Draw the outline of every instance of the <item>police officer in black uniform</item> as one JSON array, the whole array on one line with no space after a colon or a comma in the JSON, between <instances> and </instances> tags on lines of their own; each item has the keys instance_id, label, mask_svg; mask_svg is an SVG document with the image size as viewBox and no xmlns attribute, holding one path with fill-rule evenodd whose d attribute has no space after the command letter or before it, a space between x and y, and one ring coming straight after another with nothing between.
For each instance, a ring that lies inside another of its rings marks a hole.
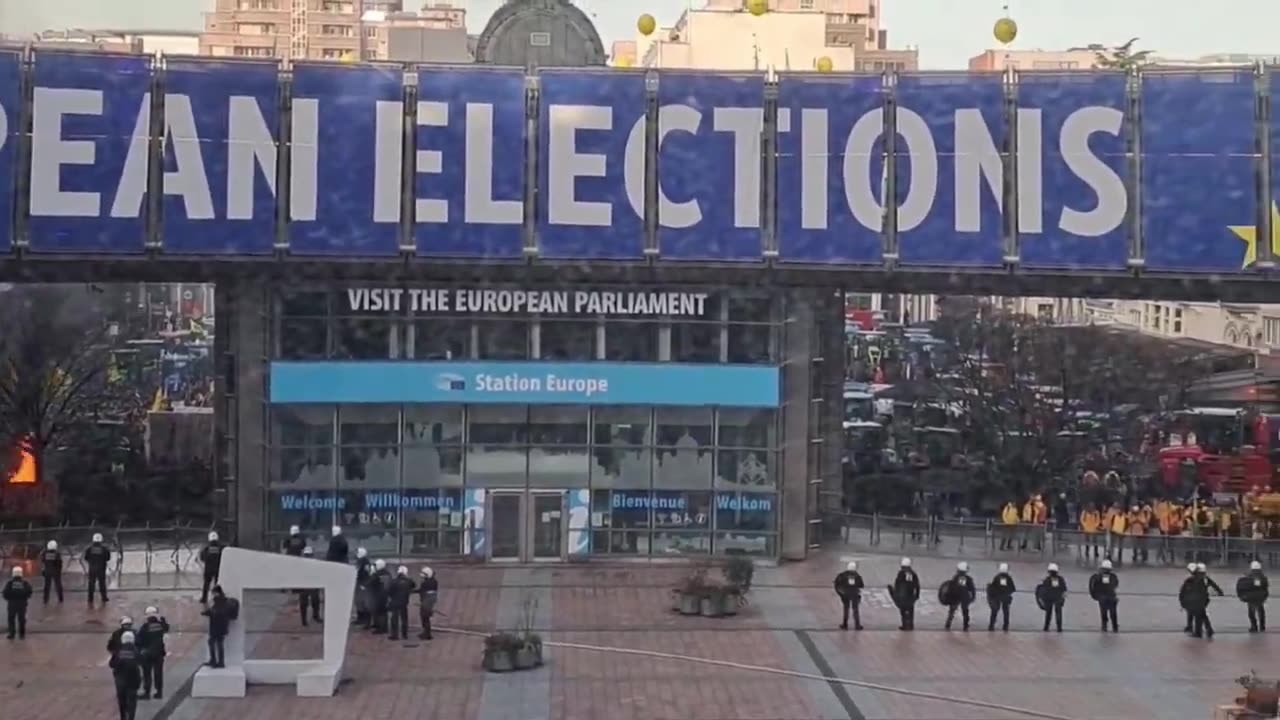
<instances>
[{"instance_id":1,"label":"police officer in black uniform","mask_svg":"<svg viewBox=\"0 0 1280 720\"><path fill-rule=\"evenodd\" d=\"M401 565L397 570L396 576L390 583L388 594L388 606L390 614L390 629L389 640L402 640L407 639L408 624L408 606L415 587L414 583L409 577L409 568Z\"/></svg>"},{"instance_id":2,"label":"police officer in black uniform","mask_svg":"<svg viewBox=\"0 0 1280 720\"><path fill-rule=\"evenodd\" d=\"M120 619L118 628L111 633L106 648L109 654L114 656L121 646L122 638L125 633L133 633L134 630L132 618L125 616Z\"/></svg>"},{"instance_id":3,"label":"police officer in black uniform","mask_svg":"<svg viewBox=\"0 0 1280 720\"><path fill-rule=\"evenodd\" d=\"M83 560L87 567L88 591L88 603L91 608L94 603L94 589L96 584L101 600L104 605L109 601L106 592L106 578L108 564L111 558L111 550L104 545L103 536L99 533L95 533L92 537L92 541L83 554Z\"/></svg>"},{"instance_id":4,"label":"police officer in black uniform","mask_svg":"<svg viewBox=\"0 0 1280 720\"><path fill-rule=\"evenodd\" d=\"M125 632L121 634L119 647L112 655L109 665L113 675L120 720L134 720L138 698L138 692L141 685L141 655L135 644L135 636L133 632Z\"/></svg>"},{"instance_id":5,"label":"police officer in black uniform","mask_svg":"<svg viewBox=\"0 0 1280 720\"><path fill-rule=\"evenodd\" d=\"M387 632L388 614L388 605L391 577L384 560L378 559L374 564L374 572L370 578L368 590L370 602L372 633L379 634Z\"/></svg>"},{"instance_id":6,"label":"police officer in black uniform","mask_svg":"<svg viewBox=\"0 0 1280 720\"><path fill-rule=\"evenodd\" d=\"M907 631L914 631L914 608L919 599L920 591L920 583L918 577L911 567L911 559L905 556L900 563L900 569L889 589L895 604L899 609L901 618L900 630Z\"/></svg>"},{"instance_id":7,"label":"police officer in black uniform","mask_svg":"<svg viewBox=\"0 0 1280 720\"><path fill-rule=\"evenodd\" d=\"M308 607L310 607L311 619L318 623L323 622L320 613L320 590L315 588L303 588L297 590L300 614L303 627L308 627ZM303 548L302 557L310 559L314 557L312 548L308 546Z\"/></svg>"},{"instance_id":8,"label":"police officer in black uniform","mask_svg":"<svg viewBox=\"0 0 1280 720\"><path fill-rule=\"evenodd\" d=\"M290 527L290 534L283 544L283 549L285 553L292 556L299 557L303 555L303 551L307 546L307 542L305 538L301 533L299 526L295 525Z\"/></svg>"},{"instance_id":9,"label":"police officer in black uniform","mask_svg":"<svg viewBox=\"0 0 1280 720\"><path fill-rule=\"evenodd\" d=\"M991 610L988 628L989 632L994 631L998 613L1003 615L1003 631L1008 633L1011 603L1016 590L1015 583L1009 572L1009 567L1007 563L1000 563L997 573L987 587L987 598Z\"/></svg>"},{"instance_id":10,"label":"police officer in black uniform","mask_svg":"<svg viewBox=\"0 0 1280 720\"><path fill-rule=\"evenodd\" d=\"M199 560L203 566L202 589L200 603L207 604L210 588L218 584L222 554L225 547L220 541L217 531L211 531L208 535L208 542L199 555Z\"/></svg>"},{"instance_id":11,"label":"police officer in black uniform","mask_svg":"<svg viewBox=\"0 0 1280 720\"><path fill-rule=\"evenodd\" d=\"M851 609L853 614L855 630L863 630L860 618L860 608L861 592L864 587L864 580L857 571L857 562L851 561L846 565L846 570L836 575L833 584L842 606L842 621L839 629L847 630Z\"/></svg>"},{"instance_id":12,"label":"police officer in black uniform","mask_svg":"<svg viewBox=\"0 0 1280 720\"><path fill-rule=\"evenodd\" d=\"M940 595L946 595L942 599L949 609L944 629L950 630L958 607L961 611L963 631L968 632L970 624L969 606L976 600L976 586L969 574L969 567L967 562L962 561L957 564L956 574L945 585Z\"/></svg>"},{"instance_id":13,"label":"police officer in black uniform","mask_svg":"<svg viewBox=\"0 0 1280 720\"><path fill-rule=\"evenodd\" d=\"M1109 627L1114 632L1118 632L1118 620L1117 615L1119 578L1113 571L1112 561L1108 559L1102 561L1099 571L1090 577L1089 586L1090 597L1098 603L1103 633L1107 632Z\"/></svg>"},{"instance_id":14,"label":"police officer in black uniform","mask_svg":"<svg viewBox=\"0 0 1280 720\"><path fill-rule=\"evenodd\" d=\"M137 644L141 659L142 679L142 693L139 697L144 700L150 697L161 699L163 695L164 660L167 653L164 636L169 632L169 625L164 617L160 615L156 607L148 607L145 611L146 617L137 635ZM151 694L154 686L154 695Z\"/></svg>"},{"instance_id":15,"label":"police officer in black uniform","mask_svg":"<svg viewBox=\"0 0 1280 720\"><path fill-rule=\"evenodd\" d=\"M208 636L207 641L210 659L207 665L213 668L221 668L225 666L225 654L224 641L229 632L229 624L236 619L238 607L233 600L227 597L220 586L215 586L212 590L212 601L201 614L208 618Z\"/></svg>"},{"instance_id":16,"label":"police officer in black uniform","mask_svg":"<svg viewBox=\"0 0 1280 720\"><path fill-rule=\"evenodd\" d=\"M331 529L331 539L326 551L326 561L347 564L349 561L349 545L344 535L340 526L334 525Z\"/></svg>"},{"instance_id":17,"label":"police officer in black uniform","mask_svg":"<svg viewBox=\"0 0 1280 720\"><path fill-rule=\"evenodd\" d=\"M1049 563L1048 568L1048 574L1037 588L1036 595L1038 603L1044 611L1043 631L1048 632L1052 621L1056 621L1056 628L1058 632L1062 632L1062 611L1068 589L1065 579L1059 573L1059 566L1055 563Z\"/></svg>"},{"instance_id":18,"label":"police officer in black uniform","mask_svg":"<svg viewBox=\"0 0 1280 720\"><path fill-rule=\"evenodd\" d=\"M56 589L57 598L60 605L64 601L64 597L62 581L63 559L56 540L49 540L41 556L41 574L43 578L43 603L47 605L50 599L52 589Z\"/></svg>"},{"instance_id":19,"label":"police officer in black uniform","mask_svg":"<svg viewBox=\"0 0 1280 720\"><path fill-rule=\"evenodd\" d=\"M355 624L364 629L369 629L371 621L371 600L368 586L373 572L373 562L368 558L366 549L360 546L356 553L357 558L356 565L356 595L355 599L356 613Z\"/></svg>"},{"instance_id":20,"label":"police officer in black uniform","mask_svg":"<svg viewBox=\"0 0 1280 720\"><path fill-rule=\"evenodd\" d=\"M26 614L29 601L34 592L32 587L23 576L23 569L16 565L12 570L10 579L3 588L2 594L7 606L7 638L11 640L16 638L25 640L26 620Z\"/></svg>"},{"instance_id":21,"label":"police officer in black uniform","mask_svg":"<svg viewBox=\"0 0 1280 720\"><path fill-rule=\"evenodd\" d=\"M438 598L439 585L431 567L424 567L421 571L421 579L417 590L420 600L420 621L422 625L422 631L419 635L419 639L432 640L432 628L431 621Z\"/></svg>"},{"instance_id":22,"label":"police officer in black uniform","mask_svg":"<svg viewBox=\"0 0 1280 720\"><path fill-rule=\"evenodd\" d=\"M1246 603L1250 628L1249 633L1266 632L1266 621L1265 604L1269 596L1269 582L1263 571L1261 563L1255 560L1250 565L1250 571L1237 581L1237 596L1241 601Z\"/></svg>"}]
</instances>

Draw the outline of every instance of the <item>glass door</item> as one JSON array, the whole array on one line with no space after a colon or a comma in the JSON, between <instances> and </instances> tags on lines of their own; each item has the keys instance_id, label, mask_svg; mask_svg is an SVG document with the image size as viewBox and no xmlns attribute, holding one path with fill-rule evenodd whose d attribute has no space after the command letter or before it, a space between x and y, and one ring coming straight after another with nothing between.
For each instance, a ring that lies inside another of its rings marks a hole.
<instances>
[{"instance_id":1,"label":"glass door","mask_svg":"<svg viewBox=\"0 0 1280 720\"><path fill-rule=\"evenodd\" d=\"M565 538L564 503L564 491L531 491L529 526L531 530L530 544L532 560L560 560L564 558Z\"/></svg>"},{"instance_id":2,"label":"glass door","mask_svg":"<svg viewBox=\"0 0 1280 720\"><path fill-rule=\"evenodd\" d=\"M523 535L522 510L524 498L524 491L492 491L490 495L491 506L488 515L488 530L490 541L490 558L494 560L518 561L522 559L523 544L521 540Z\"/></svg>"}]
</instances>

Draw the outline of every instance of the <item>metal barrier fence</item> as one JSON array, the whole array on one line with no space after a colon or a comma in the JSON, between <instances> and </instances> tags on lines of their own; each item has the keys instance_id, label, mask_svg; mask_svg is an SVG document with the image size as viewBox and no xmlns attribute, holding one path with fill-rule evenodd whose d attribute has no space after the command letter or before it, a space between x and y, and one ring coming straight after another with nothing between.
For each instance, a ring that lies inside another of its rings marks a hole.
<instances>
[{"instance_id":1,"label":"metal barrier fence","mask_svg":"<svg viewBox=\"0 0 1280 720\"><path fill-rule=\"evenodd\" d=\"M827 539L886 552L901 552L905 554L966 555L1012 559L1072 559L1081 564L1089 564L1108 557L1118 564L1140 564L1156 566L1176 566L1199 562L1220 567L1239 567L1258 559L1267 569L1280 569L1280 540L1235 537L1182 535L1167 536L1156 533L1144 535L1117 535L1105 532L1085 533L1077 529L1059 529L1052 523L1007 525L990 519L962 521L899 516L829 513L823 517Z\"/></svg>"},{"instance_id":2,"label":"metal barrier fence","mask_svg":"<svg viewBox=\"0 0 1280 720\"><path fill-rule=\"evenodd\" d=\"M112 554L108 572L119 581L123 575L142 576L138 584L150 584L154 575L181 575L198 568L197 556L214 527L181 523L163 526L126 527L122 525L50 526L0 527L0 561L6 567L21 565L28 577L34 577L40 572L40 557L49 540L55 540L62 555L64 579L69 575L86 574L87 567L83 561L83 553L95 533L100 533Z\"/></svg>"}]
</instances>

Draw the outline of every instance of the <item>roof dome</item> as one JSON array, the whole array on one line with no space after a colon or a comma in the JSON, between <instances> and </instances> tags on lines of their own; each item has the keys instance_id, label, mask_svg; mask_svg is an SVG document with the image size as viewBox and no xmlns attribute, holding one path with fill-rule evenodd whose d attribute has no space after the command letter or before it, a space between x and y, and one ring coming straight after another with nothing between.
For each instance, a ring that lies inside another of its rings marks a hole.
<instances>
[{"instance_id":1,"label":"roof dome","mask_svg":"<svg viewBox=\"0 0 1280 720\"><path fill-rule=\"evenodd\" d=\"M554 66L573 67L606 65L606 56L602 41L593 23L582 10L566 0L508 0L490 18L477 43L476 60L481 63L532 68Z\"/></svg>"}]
</instances>

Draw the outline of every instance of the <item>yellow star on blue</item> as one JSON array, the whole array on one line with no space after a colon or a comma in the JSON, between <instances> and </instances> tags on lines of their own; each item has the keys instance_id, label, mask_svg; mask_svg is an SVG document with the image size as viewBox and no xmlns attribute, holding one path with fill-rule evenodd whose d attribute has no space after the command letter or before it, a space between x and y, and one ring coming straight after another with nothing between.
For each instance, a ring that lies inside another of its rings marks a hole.
<instances>
[{"instance_id":1,"label":"yellow star on blue","mask_svg":"<svg viewBox=\"0 0 1280 720\"><path fill-rule=\"evenodd\" d=\"M1245 242L1246 246L1242 268L1246 268L1254 264L1257 259L1258 231L1256 225L1247 225L1243 226L1229 226L1230 230L1238 237ZM1271 245L1273 258L1280 258L1280 210L1273 201L1271 208Z\"/></svg>"}]
</instances>

